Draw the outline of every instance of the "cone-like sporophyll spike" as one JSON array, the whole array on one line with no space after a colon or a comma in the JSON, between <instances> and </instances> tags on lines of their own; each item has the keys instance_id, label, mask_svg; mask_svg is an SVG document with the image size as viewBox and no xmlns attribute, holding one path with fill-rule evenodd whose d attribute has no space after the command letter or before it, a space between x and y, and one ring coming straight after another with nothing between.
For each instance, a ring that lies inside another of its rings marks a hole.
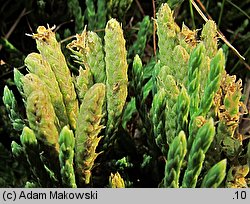
<instances>
[{"instance_id":1,"label":"cone-like sporophyll spike","mask_svg":"<svg viewBox=\"0 0 250 204\"><path fill-rule=\"evenodd\" d=\"M27 101L27 106L26 110L27 116L29 123L30 129L31 127L34 131L38 140L40 140L47 145L51 146L55 148L57 152L59 151L58 138L59 135L58 132L56 124L58 122L52 105L50 99L48 95L42 91L38 90L39 91L34 91L28 96Z\"/></svg>"},{"instance_id":2,"label":"cone-like sporophyll spike","mask_svg":"<svg viewBox=\"0 0 250 204\"><path fill-rule=\"evenodd\" d=\"M173 56L173 52L172 51L177 44L178 41L177 34L180 30L180 29L176 23L174 22L173 13L169 7L167 3L161 5L157 14L157 21L156 19L157 25L157 33L159 41L158 40L159 52L159 58L162 66L164 65L169 66ZM170 74L172 73L167 73Z\"/></svg>"},{"instance_id":3,"label":"cone-like sporophyll spike","mask_svg":"<svg viewBox=\"0 0 250 204\"><path fill-rule=\"evenodd\" d=\"M208 58L212 58L216 55L217 51L217 46L218 48L217 41L217 27L214 21L210 20L208 20L204 26L202 30L201 38L204 43L206 50L206 54L210 57Z\"/></svg>"},{"instance_id":4,"label":"cone-like sporophyll spike","mask_svg":"<svg viewBox=\"0 0 250 204\"><path fill-rule=\"evenodd\" d=\"M77 128L75 133L76 143L75 147L76 165L77 171L80 181L86 184L90 183L91 171L95 160L98 155L95 151L98 144L101 138L98 135L103 127L100 123L102 116L102 107L104 102L105 94L105 85L101 83L97 83L91 87L86 93L84 97L83 101L80 107L79 115L77 121Z\"/></svg>"},{"instance_id":5,"label":"cone-like sporophyll spike","mask_svg":"<svg viewBox=\"0 0 250 204\"><path fill-rule=\"evenodd\" d=\"M125 41L123 35L123 31L120 24L114 19L108 20L105 30L105 38L104 36L105 44L105 50L106 74L107 80L106 78L107 106L108 118L106 130L106 135L112 136L114 132L117 128L120 118L126 100L127 94L127 88L128 80L127 71L128 67L126 58L127 54L125 46Z\"/></svg>"},{"instance_id":6,"label":"cone-like sporophyll spike","mask_svg":"<svg viewBox=\"0 0 250 204\"><path fill-rule=\"evenodd\" d=\"M34 74L39 77L39 79L43 81L46 86L49 93L52 104L55 110L56 115L58 118L62 127L68 124L68 119L65 106L63 99L63 97L54 73L51 68L48 62L44 60L40 54L36 53L30 53L25 59L25 64L27 67L30 73Z\"/></svg>"},{"instance_id":7,"label":"cone-like sporophyll spike","mask_svg":"<svg viewBox=\"0 0 250 204\"><path fill-rule=\"evenodd\" d=\"M201 92L203 92L205 87L208 76L208 75L210 68L210 60L216 55L218 50L217 35L217 27L214 21L210 20L209 19L203 27L201 35L201 39L204 44L205 48L205 55L201 65L201 72L202 70L201 78L201 82L200 84L201 88Z\"/></svg>"},{"instance_id":8,"label":"cone-like sporophyll spike","mask_svg":"<svg viewBox=\"0 0 250 204\"><path fill-rule=\"evenodd\" d=\"M45 93L49 99L50 100L51 100L50 98L46 84L35 74L31 73L30 73L28 74L27 74L23 77L21 79L23 86L23 91L25 99L26 101L28 97L29 97L32 92L39 90Z\"/></svg>"},{"instance_id":9,"label":"cone-like sporophyll spike","mask_svg":"<svg viewBox=\"0 0 250 204\"><path fill-rule=\"evenodd\" d=\"M88 42L89 52L87 53L87 57L88 63L90 67L91 73L93 74L94 82L97 83L105 83L106 77L105 69L104 52L101 38L94 32L88 32Z\"/></svg>"},{"instance_id":10,"label":"cone-like sporophyll spike","mask_svg":"<svg viewBox=\"0 0 250 204\"><path fill-rule=\"evenodd\" d=\"M101 38L94 32L90 31L86 31L86 27L81 35L76 35L77 39L68 44L67 47L69 49L75 54L75 58L78 59L78 62L84 64L86 69L89 68L93 76L93 79L95 83L105 83L106 77L105 69L104 52ZM72 49L76 48L76 50Z\"/></svg>"},{"instance_id":11,"label":"cone-like sporophyll spike","mask_svg":"<svg viewBox=\"0 0 250 204\"><path fill-rule=\"evenodd\" d=\"M81 66L79 70L79 74L76 78L76 90L78 97L81 103L85 95L88 90L93 84L93 77L88 66L86 66L85 69L85 71Z\"/></svg>"},{"instance_id":12,"label":"cone-like sporophyll spike","mask_svg":"<svg viewBox=\"0 0 250 204\"><path fill-rule=\"evenodd\" d=\"M54 73L61 91L66 109L70 125L74 130L76 127L76 120L78 112L78 102L76 98L76 94L72 80L71 75L64 56L61 50L60 44L56 41L55 34L52 27L47 29L43 26L39 26L37 30L37 34L33 34L32 38L36 39L37 47L44 60L48 62L51 68Z\"/></svg>"},{"instance_id":13,"label":"cone-like sporophyll spike","mask_svg":"<svg viewBox=\"0 0 250 204\"><path fill-rule=\"evenodd\" d=\"M178 45L174 48L173 53L173 59L170 65L170 66L172 69L173 76L174 76L177 82L177 83L182 84L185 86L187 86L188 74L188 67L189 55L185 49L180 45Z\"/></svg>"}]
</instances>

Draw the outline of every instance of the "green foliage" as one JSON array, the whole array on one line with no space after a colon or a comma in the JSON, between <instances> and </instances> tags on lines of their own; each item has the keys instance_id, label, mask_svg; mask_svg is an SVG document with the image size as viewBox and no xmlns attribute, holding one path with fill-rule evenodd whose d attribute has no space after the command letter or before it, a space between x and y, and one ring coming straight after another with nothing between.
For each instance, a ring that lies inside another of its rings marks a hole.
<instances>
[{"instance_id":1,"label":"green foliage","mask_svg":"<svg viewBox=\"0 0 250 204\"><path fill-rule=\"evenodd\" d=\"M182 130L177 137L176 136L170 146L168 153L165 169L164 183L163 186L166 187L178 188L179 186L179 179L182 163L184 159L185 155L187 151L187 146L185 133Z\"/></svg>"},{"instance_id":2,"label":"green foliage","mask_svg":"<svg viewBox=\"0 0 250 204\"><path fill-rule=\"evenodd\" d=\"M183 86L179 94L177 99L177 103L176 112L178 113L177 118L177 133L181 131L182 129L185 132L187 132L188 122L189 109L190 105L190 100L189 96L185 87Z\"/></svg>"},{"instance_id":3,"label":"green foliage","mask_svg":"<svg viewBox=\"0 0 250 204\"><path fill-rule=\"evenodd\" d=\"M166 1L170 8L173 10L177 7L181 5L184 0L168 0Z\"/></svg>"},{"instance_id":4,"label":"green foliage","mask_svg":"<svg viewBox=\"0 0 250 204\"><path fill-rule=\"evenodd\" d=\"M165 142L166 141L165 128L165 111L164 111L166 107L166 92L163 90L165 89L160 89L155 95L153 100L151 110L150 110L152 121L152 126L154 137L156 141L156 143L163 153L166 154L167 150L167 146Z\"/></svg>"},{"instance_id":5,"label":"green foliage","mask_svg":"<svg viewBox=\"0 0 250 204\"><path fill-rule=\"evenodd\" d=\"M108 0L107 3L108 16L111 18L114 17L119 18L120 21L124 15L124 13L126 13L129 9L133 1L134 0L125 0L121 1L117 0Z\"/></svg>"},{"instance_id":6,"label":"green foliage","mask_svg":"<svg viewBox=\"0 0 250 204\"><path fill-rule=\"evenodd\" d=\"M196 119L198 115L201 116L206 116L208 113L212 105L214 98L215 94L218 90L220 85L222 74L225 65L225 61L222 49L220 49L217 53L215 57L211 60L210 65L210 69L203 96L201 98L200 102L197 102L199 97L199 95L198 90L195 90L192 86L192 82L189 83L191 88L189 88L196 91L192 92L193 98L193 102L191 97L191 106L190 108L191 122L189 126L189 132L190 136L188 142L188 149L190 149L192 143L196 132L195 124L194 124ZM199 76L199 70L197 70L198 74ZM191 113L191 108L193 108L193 110Z\"/></svg>"},{"instance_id":7,"label":"green foliage","mask_svg":"<svg viewBox=\"0 0 250 204\"><path fill-rule=\"evenodd\" d=\"M75 32L80 32L84 29L83 28L84 17L82 13L83 13L78 0L67 0L67 3L69 11L74 17L75 19Z\"/></svg>"},{"instance_id":8,"label":"green foliage","mask_svg":"<svg viewBox=\"0 0 250 204\"><path fill-rule=\"evenodd\" d=\"M11 145L11 149L14 157L19 157L23 154L23 150L22 146L21 146L17 143L14 141L12 141Z\"/></svg>"},{"instance_id":9,"label":"green foliage","mask_svg":"<svg viewBox=\"0 0 250 204\"><path fill-rule=\"evenodd\" d=\"M248 142L247 155L248 161L247 162L250 169L250 142Z\"/></svg>"},{"instance_id":10,"label":"green foliage","mask_svg":"<svg viewBox=\"0 0 250 204\"><path fill-rule=\"evenodd\" d=\"M65 187L69 187L74 188L76 187L75 178L75 176L73 164L74 152L75 140L74 136L73 131L69 130L69 129L66 125L62 130L60 134L59 141L60 149L59 156L60 166L61 168L62 182Z\"/></svg>"},{"instance_id":11,"label":"green foliage","mask_svg":"<svg viewBox=\"0 0 250 204\"><path fill-rule=\"evenodd\" d=\"M107 13L106 4L106 0L98 0L97 5L97 28L102 29L104 29L106 24Z\"/></svg>"},{"instance_id":12,"label":"green foliage","mask_svg":"<svg viewBox=\"0 0 250 204\"><path fill-rule=\"evenodd\" d=\"M224 70L225 62L225 60L222 49L220 49L217 53L215 57L211 60L210 65L210 69L206 86L204 92L204 94L201 99L200 104L199 111L199 115L206 115L210 109L211 108L213 99L215 94L218 90L219 88L223 70Z\"/></svg>"},{"instance_id":13,"label":"green foliage","mask_svg":"<svg viewBox=\"0 0 250 204\"><path fill-rule=\"evenodd\" d=\"M211 144L213 140L215 133L215 129L213 119L211 118L199 129L197 133L194 141L193 141L191 149L189 153L187 169L185 170L184 179L183 177L182 187L185 188L191 188L195 187L198 179L198 177L202 169L202 165L204 161L205 157L205 155Z\"/></svg>"},{"instance_id":14,"label":"green foliage","mask_svg":"<svg viewBox=\"0 0 250 204\"><path fill-rule=\"evenodd\" d=\"M87 0L85 1L86 3L86 16L88 20L88 29L93 30L95 27L95 14L96 16L94 2L93 0Z\"/></svg>"},{"instance_id":15,"label":"green foliage","mask_svg":"<svg viewBox=\"0 0 250 204\"><path fill-rule=\"evenodd\" d=\"M3 96L3 102L8 112L9 116L10 119L14 129L18 131L21 131L23 129L24 125L23 119L22 119L18 110L17 103L14 95L12 91L6 86L5 85Z\"/></svg>"},{"instance_id":16,"label":"green foliage","mask_svg":"<svg viewBox=\"0 0 250 204\"><path fill-rule=\"evenodd\" d=\"M45 168L44 164L42 162L39 157L39 147L37 143L36 137L34 133L30 128L26 127L24 127L22 133L20 137L21 143L23 147L27 160L29 164L35 180L38 184L40 186L48 187L48 185L52 184L48 181L50 181L49 176L46 171Z\"/></svg>"},{"instance_id":17,"label":"green foliage","mask_svg":"<svg viewBox=\"0 0 250 204\"><path fill-rule=\"evenodd\" d=\"M202 182L201 187L204 188L215 188L219 187L222 182L224 179L226 175L226 160L224 159L212 167L205 176Z\"/></svg>"},{"instance_id":18,"label":"green foliage","mask_svg":"<svg viewBox=\"0 0 250 204\"><path fill-rule=\"evenodd\" d=\"M27 70L14 69L14 83L10 81L3 91L3 101L14 129L22 132L20 137L15 137L11 143L12 156L4 148L0 157L7 161L6 169L0 167L0 174L7 178L0 180L1 186L52 187L146 187L171 187L175 188L214 187L247 187L249 183L249 137L240 131L240 122L243 114L248 112L243 102L242 81L234 76L228 75L225 67L226 61L223 50L218 48L216 23L210 20L204 24L201 32L191 30L183 24L181 28L175 23L172 10L178 7L183 1L168 1L169 4L162 4L158 11L156 21L157 45L156 56L152 56L152 41L148 38L152 31L149 16L144 15L144 10L134 11L133 17L129 16L131 7L139 6L137 1L134 5L131 0L123 1L85 0L82 5L77 1L68 1L69 13L75 20L75 31L82 33L75 35L76 39L65 46L64 42L68 39L58 42L54 28L39 26L32 38L36 40L38 53L29 53L24 61ZM22 176L15 170L21 161ZM40 2L40 13L46 12L44 5ZM63 30L65 36L71 35L71 30ZM133 25L140 25L137 33ZM66 46L72 54L68 57ZM20 180L16 181L15 175L20 176ZM88 25L88 32L86 26L83 31L83 24ZM19 102L24 102L23 106L19 106ZM119 22L111 17L118 17ZM20 95L15 95L18 89ZM16 159L11 162L11 156ZM111 19L106 23L107 17ZM15 83L17 90L13 86Z\"/></svg>"},{"instance_id":19,"label":"green foliage","mask_svg":"<svg viewBox=\"0 0 250 204\"><path fill-rule=\"evenodd\" d=\"M145 16L140 24L140 25L136 41L133 44L130 48L128 52L128 56L132 56L136 54L139 54L137 55L141 56L143 55L147 40L147 34L149 33L150 25L150 20L149 16Z\"/></svg>"},{"instance_id":20,"label":"green foliage","mask_svg":"<svg viewBox=\"0 0 250 204\"><path fill-rule=\"evenodd\" d=\"M144 95L145 91L142 90L144 89L146 85L143 87L143 76L144 72L142 62L138 54L134 58L132 69L133 84L132 84L135 94L135 100L136 108L144 124L145 129L146 128L150 126L147 113L147 108L145 104L145 99L146 97Z\"/></svg>"},{"instance_id":21,"label":"green foliage","mask_svg":"<svg viewBox=\"0 0 250 204\"><path fill-rule=\"evenodd\" d=\"M21 78L23 77L23 75L18 69L14 68L14 82L17 88L21 95L23 95L23 86Z\"/></svg>"},{"instance_id":22,"label":"green foliage","mask_svg":"<svg viewBox=\"0 0 250 204\"><path fill-rule=\"evenodd\" d=\"M130 102L128 102L124 111L122 119L122 126L125 130L126 128L126 126L130 119L132 118L133 114L137 112L136 106L136 102L134 97L133 97Z\"/></svg>"},{"instance_id":23,"label":"green foliage","mask_svg":"<svg viewBox=\"0 0 250 204\"><path fill-rule=\"evenodd\" d=\"M7 150L1 142L0 145L0 186L1 188L12 187L21 187L24 185L25 181L27 178L27 174L25 171L25 166L24 162L20 162L14 157L13 159L13 156L10 151ZM18 148L20 147L15 147Z\"/></svg>"},{"instance_id":24,"label":"green foliage","mask_svg":"<svg viewBox=\"0 0 250 204\"><path fill-rule=\"evenodd\" d=\"M191 117L198 111L199 101L200 78L200 74L199 67L200 67L203 55L202 53L204 52L204 47L203 43L201 43L195 48L191 54L189 62L188 75L188 93L190 96L190 113Z\"/></svg>"}]
</instances>

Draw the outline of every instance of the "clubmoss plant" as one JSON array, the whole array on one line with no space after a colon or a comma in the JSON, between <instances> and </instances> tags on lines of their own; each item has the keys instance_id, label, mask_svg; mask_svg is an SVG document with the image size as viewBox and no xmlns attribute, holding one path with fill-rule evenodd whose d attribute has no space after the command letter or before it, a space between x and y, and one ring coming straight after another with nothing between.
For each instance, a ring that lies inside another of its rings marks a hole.
<instances>
[{"instance_id":1,"label":"clubmoss plant","mask_svg":"<svg viewBox=\"0 0 250 204\"><path fill-rule=\"evenodd\" d=\"M23 129L24 125L23 119L22 118L20 114L18 109L17 102L13 93L7 86L5 86L3 96L3 102L9 114L9 117L11 121L12 125L15 130L20 131Z\"/></svg>"},{"instance_id":2,"label":"clubmoss plant","mask_svg":"<svg viewBox=\"0 0 250 204\"><path fill-rule=\"evenodd\" d=\"M62 94L66 109L67 115L68 115L69 123L74 130L76 127L76 120L78 112L78 102L76 98L76 94L72 80L71 75L64 56L61 50L60 45L57 41L55 37L55 33L53 32L53 28L48 28L47 30L44 26L39 26L37 30L38 33L32 36L36 41L37 45L37 49L38 49L42 56L50 65L54 73Z\"/></svg>"},{"instance_id":3,"label":"clubmoss plant","mask_svg":"<svg viewBox=\"0 0 250 204\"><path fill-rule=\"evenodd\" d=\"M149 16L145 16L140 24L140 25L136 41L133 44L130 48L128 52L128 56L132 56L136 54L137 54L141 57L143 55L147 40L147 34L149 33L150 27L150 20Z\"/></svg>"},{"instance_id":4,"label":"clubmoss plant","mask_svg":"<svg viewBox=\"0 0 250 204\"><path fill-rule=\"evenodd\" d=\"M113 133L117 130L120 119L123 109L127 96L127 88L128 80L127 71L128 67L126 58L127 52L125 46L125 41L123 36L123 32L121 26L115 19L111 19L107 24L105 30L105 38L104 36L105 44L105 51L106 73L107 107L107 111L108 119L106 129L106 134L105 138L112 137Z\"/></svg>"},{"instance_id":5,"label":"clubmoss plant","mask_svg":"<svg viewBox=\"0 0 250 204\"><path fill-rule=\"evenodd\" d=\"M199 174L200 174L205 157L205 155L211 144L213 140L215 133L215 129L213 119L211 119L205 123L198 131L189 153L188 160L188 165L183 178L182 187L185 188L190 188L195 187L198 179Z\"/></svg>"},{"instance_id":6,"label":"clubmoss plant","mask_svg":"<svg viewBox=\"0 0 250 204\"><path fill-rule=\"evenodd\" d=\"M125 188L125 184L124 181L120 175L118 171L117 173L113 174L112 172L109 178L109 184L111 188Z\"/></svg>"},{"instance_id":7,"label":"clubmoss plant","mask_svg":"<svg viewBox=\"0 0 250 204\"><path fill-rule=\"evenodd\" d=\"M25 64L27 67L30 73L34 74L34 76L36 76L45 83L50 96L51 102L55 110L56 115L61 123L62 128L64 126L68 124L68 120L66 112L66 110L62 95L57 81L55 75L50 66L43 58L41 54L35 53L30 53L25 59ZM24 84L24 88L27 87L27 88L31 86L32 85L30 85L25 86ZM34 82L31 83L34 84Z\"/></svg>"},{"instance_id":8,"label":"clubmoss plant","mask_svg":"<svg viewBox=\"0 0 250 204\"><path fill-rule=\"evenodd\" d=\"M158 41L159 53L159 57L161 65L164 66L164 65L169 66L173 55L172 51L177 44L178 40L177 35L180 29L176 23L174 21L173 14L171 10L167 4L162 4L157 14L157 21L156 19L157 25L157 34L159 39ZM172 74L171 72L167 74ZM174 70L169 70L172 71Z\"/></svg>"},{"instance_id":9,"label":"clubmoss plant","mask_svg":"<svg viewBox=\"0 0 250 204\"><path fill-rule=\"evenodd\" d=\"M106 74L105 73L104 51L103 50L102 41L100 37L94 32L88 31L87 32L85 27L85 29L81 35L76 35L77 39L72 41L71 43L67 45L67 48L71 50L75 55L74 57L79 61L79 63L84 65L86 70L89 68L92 74L94 82L97 83L105 83ZM74 49L75 47L76 51L72 49Z\"/></svg>"},{"instance_id":10,"label":"clubmoss plant","mask_svg":"<svg viewBox=\"0 0 250 204\"><path fill-rule=\"evenodd\" d=\"M28 73L23 74L18 69L14 69L14 82L24 103L20 112L13 90L5 86L3 94L3 101L6 107L12 124L19 136L11 144L12 155L29 168L26 180L22 182L24 187L110 187L115 188L155 186L169 188L186 188L249 187L250 138L239 131L241 116L248 111L243 103L242 84L241 80L229 75L225 68L226 60L222 49L218 48L216 23L210 20L203 26L200 38L198 30L191 30L183 24L180 28L174 21L172 8L176 8L183 1L167 1L171 4L161 4L156 18L158 41L157 54L148 62L144 53L150 21L148 15L142 20L136 40L132 46L126 44L121 23L112 17L105 25L105 13L101 15L101 8L112 9L122 18L131 5L132 1L90 1L86 1L86 10L85 14L89 26L84 29L67 47L72 53L74 64L69 67L61 49L61 44L56 40L54 28L39 26L36 33L31 36L36 40L38 52L29 54L24 61ZM99 26L105 28L104 38L92 30ZM78 17L82 13L78 9L75 13ZM73 66L74 72L70 72ZM128 57L126 47L129 51Z\"/></svg>"},{"instance_id":11,"label":"clubmoss plant","mask_svg":"<svg viewBox=\"0 0 250 204\"><path fill-rule=\"evenodd\" d=\"M77 128L75 133L76 141L76 166L79 177L87 184L90 182L91 170L93 168L94 162L99 153L96 153L96 148L101 138L97 136L103 127L100 123L102 116L102 106L104 101L105 93L105 85L97 83L90 88L85 95L82 104L80 108L79 116L77 122Z\"/></svg>"},{"instance_id":12,"label":"clubmoss plant","mask_svg":"<svg viewBox=\"0 0 250 204\"><path fill-rule=\"evenodd\" d=\"M178 188L179 186L179 178L182 164L187 151L187 143L185 134L182 130L177 137L176 136L170 146L168 153L167 160L165 168L165 173L163 186L166 187Z\"/></svg>"},{"instance_id":13,"label":"clubmoss plant","mask_svg":"<svg viewBox=\"0 0 250 204\"><path fill-rule=\"evenodd\" d=\"M220 187L220 185L224 179L226 175L226 161L225 159L216 164L208 171L203 180L201 186L203 188L215 188Z\"/></svg>"},{"instance_id":14,"label":"clubmoss plant","mask_svg":"<svg viewBox=\"0 0 250 204\"><path fill-rule=\"evenodd\" d=\"M73 167L74 159L74 152L75 140L74 135L72 130L70 130L66 125L62 130L59 137L60 152L59 155L60 166L61 168L62 182L65 187L75 188L76 186L74 170L74 165Z\"/></svg>"}]
</instances>

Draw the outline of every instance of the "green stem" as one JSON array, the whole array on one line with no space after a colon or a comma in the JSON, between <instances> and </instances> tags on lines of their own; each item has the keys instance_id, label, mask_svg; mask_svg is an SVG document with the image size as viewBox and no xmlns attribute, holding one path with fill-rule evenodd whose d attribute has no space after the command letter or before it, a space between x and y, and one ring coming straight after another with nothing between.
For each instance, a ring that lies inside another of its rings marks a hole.
<instances>
[{"instance_id":1,"label":"green stem","mask_svg":"<svg viewBox=\"0 0 250 204\"><path fill-rule=\"evenodd\" d=\"M235 4L233 3L229 0L226 1L230 4L242 13L250 20L250 16L248 14Z\"/></svg>"},{"instance_id":2,"label":"green stem","mask_svg":"<svg viewBox=\"0 0 250 204\"><path fill-rule=\"evenodd\" d=\"M190 11L191 17L192 19L193 29L197 28L196 27L194 19L194 14L193 10L192 1L191 0L189 1Z\"/></svg>"},{"instance_id":3,"label":"green stem","mask_svg":"<svg viewBox=\"0 0 250 204\"><path fill-rule=\"evenodd\" d=\"M218 29L220 26L221 20L224 9L225 0L223 0L222 3L219 17L218 22Z\"/></svg>"}]
</instances>

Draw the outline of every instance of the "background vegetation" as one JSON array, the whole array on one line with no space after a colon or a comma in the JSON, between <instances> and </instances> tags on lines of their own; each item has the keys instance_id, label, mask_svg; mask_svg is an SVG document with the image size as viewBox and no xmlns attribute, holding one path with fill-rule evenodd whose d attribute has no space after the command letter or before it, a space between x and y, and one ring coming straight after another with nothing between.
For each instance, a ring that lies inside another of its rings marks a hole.
<instances>
[{"instance_id":1,"label":"background vegetation","mask_svg":"<svg viewBox=\"0 0 250 204\"><path fill-rule=\"evenodd\" d=\"M38 26L48 24L51 26L56 25L56 33L57 40L61 42L63 52L70 68L73 73L77 73L78 70L70 57L70 51L66 49L66 45L71 42L76 33L81 33L86 25L88 30L96 31L103 40L104 35L104 31L107 21L112 17L121 22L128 52L128 60L129 64L128 73L130 78L132 75L132 64L135 54L136 41L139 35L138 31L142 23L145 16L149 16L149 23L147 28L143 34L146 38L145 48L142 48L139 53L143 64L150 64L158 51L157 45L158 39L155 34L154 19L161 4L167 1L159 0L153 1L134 0L122 1L125 4L117 6L114 2L107 0L105 7L97 0L87 0L83 1L73 0L60 0L56 1L38 0L11 0L1 1L0 16L0 98L2 98L5 84L13 91L16 97L18 104L22 104L22 98L15 85L13 71L15 67L23 74L28 73L24 64L24 60L27 55L32 52L37 52L35 41L27 34L35 33ZM223 47L226 54L226 69L228 73L242 79L243 95L241 100L249 110L250 104L250 50L249 46L250 42L250 0L241 1L231 0L211 1L213 0L196 0L196 4L203 8L203 12L207 17L210 16L216 23L221 32L226 38L238 51L238 52L246 58L243 60L238 56L219 39L219 47ZM21 163L14 159L11 150L11 141L16 141L20 143L19 132L13 129L6 110L1 99L0 102L0 186L23 186L29 178L30 173L25 163ZM139 138L134 138L137 150L130 150L120 146L117 157L112 157L109 164L105 167L112 169L122 171L124 177L128 176L134 187L155 187L158 185L160 178L153 178L149 169L145 169L141 175L135 160L143 160L144 147L147 143ZM202 28L204 21L195 8L191 6L188 0L182 1L168 1L173 3L175 9L174 15L178 25L181 26L183 22L190 28L195 29ZM244 140L248 142L250 135L250 115L246 114L240 118L239 131L245 137ZM132 126L138 119L138 114L132 117L128 122L128 126L129 134L135 135L137 128ZM134 154L134 158L129 158L132 162L128 161L128 158L124 157L128 151L130 156ZM18 110L25 115L25 108L20 105ZM164 160L160 164L160 171L164 171ZM129 88L129 95L133 97L133 89ZM99 184L101 187L106 181L100 179ZM183 2L176 5L174 5L175 2ZM129 181L126 186L130 185ZM198 33L200 36L200 29ZM135 155L133 151L137 152ZM98 172L96 174L98 178Z\"/></svg>"}]
</instances>

